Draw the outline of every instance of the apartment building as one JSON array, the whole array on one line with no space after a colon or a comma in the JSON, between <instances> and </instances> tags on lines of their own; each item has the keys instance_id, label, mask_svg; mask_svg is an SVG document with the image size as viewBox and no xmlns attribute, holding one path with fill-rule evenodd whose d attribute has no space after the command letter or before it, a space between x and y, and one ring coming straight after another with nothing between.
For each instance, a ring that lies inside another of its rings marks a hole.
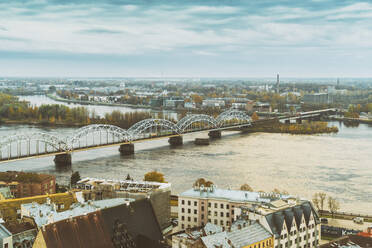
<instances>
[{"instance_id":1,"label":"apartment building","mask_svg":"<svg viewBox=\"0 0 372 248\"><path fill-rule=\"evenodd\" d=\"M225 189L220 189L213 185L210 187L206 187L202 186L196 186L193 188L180 194L178 202L178 214L179 228L182 229L203 226L208 222L217 225L228 228L234 220L235 210L241 206L251 206L259 204L269 203L275 200L282 199L290 200L290 196L282 196L277 194L265 195L264 193Z\"/></svg>"},{"instance_id":2,"label":"apartment building","mask_svg":"<svg viewBox=\"0 0 372 248\"><path fill-rule=\"evenodd\" d=\"M25 172L9 171L5 172L0 172L0 188L5 187L9 187L12 194L15 198L31 197L32 196L48 194L52 194L56 193L55 183L56 181L55 176L46 174L41 174Z\"/></svg>"},{"instance_id":3,"label":"apartment building","mask_svg":"<svg viewBox=\"0 0 372 248\"><path fill-rule=\"evenodd\" d=\"M277 200L266 204L247 206L243 206L235 209L235 218L245 219L258 221L262 225L274 235L274 248L303 248L318 247L321 236L320 227L320 223L318 214L310 202L305 200L289 201Z\"/></svg>"}]
</instances>

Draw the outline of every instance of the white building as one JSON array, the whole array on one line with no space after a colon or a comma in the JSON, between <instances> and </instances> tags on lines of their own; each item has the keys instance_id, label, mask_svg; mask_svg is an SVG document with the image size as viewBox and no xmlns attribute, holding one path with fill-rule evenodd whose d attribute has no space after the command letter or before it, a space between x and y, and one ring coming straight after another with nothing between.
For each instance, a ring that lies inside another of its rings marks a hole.
<instances>
[{"instance_id":1,"label":"white building","mask_svg":"<svg viewBox=\"0 0 372 248\"><path fill-rule=\"evenodd\" d=\"M235 218L244 218L250 220L256 220L274 235L274 248L303 248L318 247L321 237L319 216L310 202L308 201L286 202L282 200L278 200L269 204L264 204L259 206L247 207L242 206L240 209L235 209Z\"/></svg>"},{"instance_id":2,"label":"white building","mask_svg":"<svg viewBox=\"0 0 372 248\"><path fill-rule=\"evenodd\" d=\"M216 107L218 108L223 107L225 106L225 102L224 100L212 99L207 99L202 101L202 107Z\"/></svg>"},{"instance_id":3,"label":"white building","mask_svg":"<svg viewBox=\"0 0 372 248\"><path fill-rule=\"evenodd\" d=\"M224 189L220 189L212 185L211 187L196 187L180 194L178 201L178 214L179 228L182 229L202 226L209 222L210 223L221 226L226 228L229 227L234 220L235 208L242 206L250 206L267 203L280 199L290 200L290 196L283 196L276 194L267 195L263 193L237 190Z\"/></svg>"}]
</instances>

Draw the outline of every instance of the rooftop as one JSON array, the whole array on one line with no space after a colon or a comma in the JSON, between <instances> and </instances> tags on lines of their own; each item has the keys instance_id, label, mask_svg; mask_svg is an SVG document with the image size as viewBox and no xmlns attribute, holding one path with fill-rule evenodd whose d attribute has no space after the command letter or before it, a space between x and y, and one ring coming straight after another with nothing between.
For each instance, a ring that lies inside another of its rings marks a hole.
<instances>
[{"instance_id":1,"label":"rooftop","mask_svg":"<svg viewBox=\"0 0 372 248\"><path fill-rule=\"evenodd\" d=\"M268 239L272 237L271 233L267 230L260 224L257 221L252 224L248 224L247 226L241 227L240 224L230 232L225 231L206 236L201 238L204 245L208 248L223 247L221 248L245 247L258 242Z\"/></svg>"},{"instance_id":2,"label":"rooftop","mask_svg":"<svg viewBox=\"0 0 372 248\"><path fill-rule=\"evenodd\" d=\"M88 213L93 212L98 210L116 206L134 201L132 199L120 198L114 198L116 199L111 199L96 201L87 202L86 204L78 203L71 205L70 209L62 212L58 212L55 204L51 203L39 204L35 202L21 205L21 211L22 217L24 216L33 218L35 222L38 227L42 226L46 224L52 223L72 217L83 215Z\"/></svg>"},{"instance_id":3,"label":"rooftop","mask_svg":"<svg viewBox=\"0 0 372 248\"><path fill-rule=\"evenodd\" d=\"M372 247L372 238L368 237L364 237L356 235L347 235L349 236L344 236L338 239L332 241L326 244L321 245L320 248L359 248Z\"/></svg>"},{"instance_id":4,"label":"rooftop","mask_svg":"<svg viewBox=\"0 0 372 248\"><path fill-rule=\"evenodd\" d=\"M148 192L157 189L170 189L171 185L170 183L164 183L144 181L124 180L103 179L91 178L85 178L77 182L77 186L82 189L93 189L102 185L102 186L107 185L114 187L115 189L119 191L136 192Z\"/></svg>"},{"instance_id":5,"label":"rooftop","mask_svg":"<svg viewBox=\"0 0 372 248\"><path fill-rule=\"evenodd\" d=\"M281 199L286 200L292 199L290 196L275 194L256 192L244 191L240 190L222 189L213 186L211 187L202 187L198 188L196 187L186 191L180 194L180 197L200 198L205 199L217 199L226 200L234 202L247 202L258 203L256 202L265 203L272 203L277 200Z\"/></svg>"}]
</instances>

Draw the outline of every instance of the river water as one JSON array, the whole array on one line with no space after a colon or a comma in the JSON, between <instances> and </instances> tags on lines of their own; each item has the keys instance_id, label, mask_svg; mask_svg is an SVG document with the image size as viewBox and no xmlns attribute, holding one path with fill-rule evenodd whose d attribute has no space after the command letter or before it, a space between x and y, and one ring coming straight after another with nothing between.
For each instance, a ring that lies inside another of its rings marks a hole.
<instances>
[{"instance_id":1,"label":"river water","mask_svg":"<svg viewBox=\"0 0 372 248\"><path fill-rule=\"evenodd\" d=\"M123 113L128 112L149 112L153 110L146 108L133 108L122 106L117 106L95 105L83 105L74 103L70 103L59 101L54 100L44 95L33 95L31 96L18 96L19 100L27 101L33 106L40 106L43 104L58 104L67 106L71 108L76 107L80 107L82 106L86 108L91 112L94 111L96 115L97 115L103 118L106 113L110 113L115 110L123 112ZM170 118L177 119L177 113L167 110L163 110L163 115ZM156 111L157 114L160 111Z\"/></svg>"},{"instance_id":2,"label":"river water","mask_svg":"<svg viewBox=\"0 0 372 248\"><path fill-rule=\"evenodd\" d=\"M0 164L0 171L13 170L20 170L50 173L56 175L58 182L67 183L72 171L79 171L82 177L90 177L124 179L128 173L135 179L142 179L145 173L152 170L156 170L163 173L167 181L172 182L172 192L176 194L188 189L192 186L194 180L200 177L204 177L212 181L219 187L239 188L242 184L247 183L255 190L271 191L275 188L310 199L315 192L322 191L337 198L341 204L341 210L371 214L372 198L372 127L362 124L357 127L347 127L338 122L329 123L339 127L339 133L330 135L298 135L259 133L251 134L244 134L236 132L224 132L222 139L213 141L209 146L195 146L192 141L197 137L206 137L207 133L192 134L184 136L184 145L179 148L170 148L166 140L149 141L135 144L136 154L131 157L121 157L116 147L74 153L72 157L73 163L71 168L55 168L52 157L20 161ZM24 132L39 131L68 136L75 128L61 128L39 127L24 125L2 125L0 129L0 136Z\"/></svg>"}]
</instances>

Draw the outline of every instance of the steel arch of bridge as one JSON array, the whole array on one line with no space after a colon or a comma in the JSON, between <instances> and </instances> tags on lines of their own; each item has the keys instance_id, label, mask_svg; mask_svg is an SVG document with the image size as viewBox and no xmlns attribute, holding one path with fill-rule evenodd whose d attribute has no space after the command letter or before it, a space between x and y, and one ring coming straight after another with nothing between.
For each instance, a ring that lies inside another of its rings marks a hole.
<instances>
[{"instance_id":1,"label":"steel arch of bridge","mask_svg":"<svg viewBox=\"0 0 372 248\"><path fill-rule=\"evenodd\" d=\"M52 147L55 152L63 152L68 150L68 145L66 141L62 139L57 136L45 133L37 132L35 133L27 134L23 134L13 135L1 140L0 145L0 158L2 157L2 153L4 148L8 148L9 158L11 155L11 150L12 144L16 144L17 148L17 156L19 157L22 152L21 150L22 142L26 142L27 155L31 155L31 143L36 143L36 149L35 154L43 153L39 149L39 143L44 144L44 148L46 153L48 146Z\"/></svg>"},{"instance_id":2,"label":"steel arch of bridge","mask_svg":"<svg viewBox=\"0 0 372 248\"><path fill-rule=\"evenodd\" d=\"M189 114L191 115L187 115L180 120L177 124L180 134L181 133L185 132L186 129L191 126L195 123L201 123L206 124L212 126L212 128L217 128L218 126L216 119L208 115L202 114Z\"/></svg>"},{"instance_id":3,"label":"steel arch of bridge","mask_svg":"<svg viewBox=\"0 0 372 248\"><path fill-rule=\"evenodd\" d=\"M239 124L247 123L245 124L251 124L252 120L251 118L246 112L234 109L231 109L221 113L216 119L217 122L219 127L223 126L226 121L235 120L236 120L240 123Z\"/></svg>"},{"instance_id":4,"label":"steel arch of bridge","mask_svg":"<svg viewBox=\"0 0 372 248\"><path fill-rule=\"evenodd\" d=\"M146 119L136 123L127 130L130 135L131 135L131 139L134 140L136 139L147 130L150 129L155 128L157 132L158 129L156 128L160 128L160 131L164 130L170 131L177 134L179 133L179 129L178 129L176 124L168 120L162 119Z\"/></svg>"},{"instance_id":5,"label":"steel arch of bridge","mask_svg":"<svg viewBox=\"0 0 372 248\"><path fill-rule=\"evenodd\" d=\"M74 149L74 145L80 142L83 137L87 138L88 134L92 134L93 140L93 144L94 142L94 135L97 133L101 134L100 135L100 144L104 144L102 142L102 132L107 135L106 136L106 140L105 144L109 144L109 136L111 136L111 143L118 142L126 142L131 140L131 136L129 132L126 130L119 127L113 125L103 124L93 124L81 128L76 131L69 139L68 142L69 146L69 150L73 150Z\"/></svg>"}]
</instances>

